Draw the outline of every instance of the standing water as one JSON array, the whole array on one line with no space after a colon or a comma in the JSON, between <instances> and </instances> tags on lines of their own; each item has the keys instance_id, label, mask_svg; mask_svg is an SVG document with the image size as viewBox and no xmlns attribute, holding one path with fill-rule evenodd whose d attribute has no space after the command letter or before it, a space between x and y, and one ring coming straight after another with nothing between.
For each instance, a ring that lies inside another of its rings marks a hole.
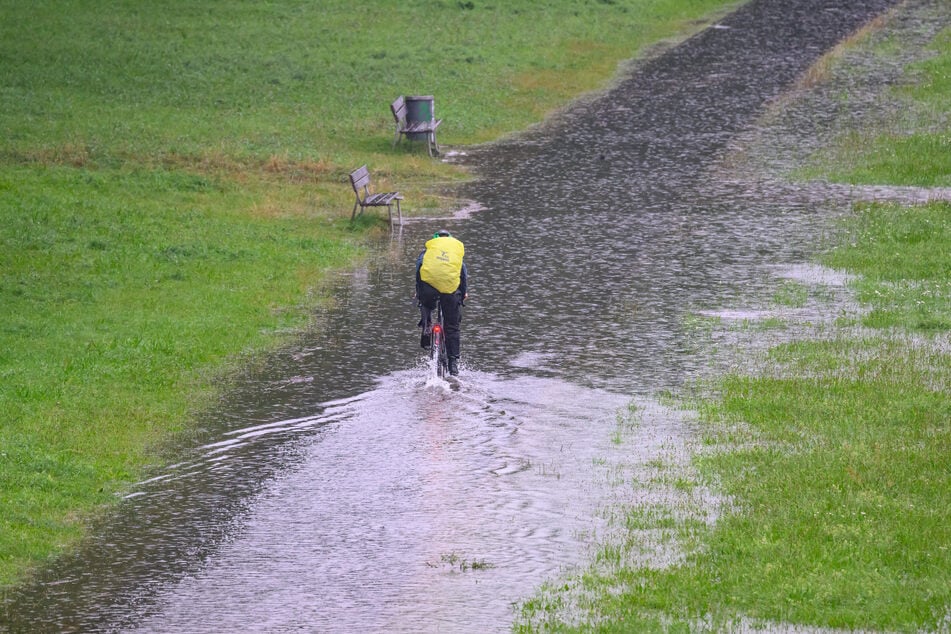
<instances>
[{"instance_id":1,"label":"standing water","mask_svg":"<svg viewBox=\"0 0 951 634\"><path fill-rule=\"evenodd\" d=\"M515 617L514 604L531 596L540 584L579 564L610 529L609 509L625 491L615 481L627 463L652 459L690 433L674 414L640 418L632 429L628 403L645 404L657 390L676 387L705 370L684 324L687 314L736 304L770 285L771 265L806 262L829 206L714 178L711 168L764 109L826 50L892 4L895 0L759 0L638 69L606 95L577 105L552 123L512 141L478 149L468 158L482 178L460 193L483 208L474 217L444 224L466 244L472 294L464 313L462 374L455 384L433 378L415 328L418 314L410 301L415 255L434 225L415 223L382 249L381 260L341 280L328 329L279 354L226 399L221 411L203 421L206 442L135 491L81 552L42 574L36 583L6 597L0 624L6 631L277 632L478 632L507 631Z\"/></svg>"}]
</instances>

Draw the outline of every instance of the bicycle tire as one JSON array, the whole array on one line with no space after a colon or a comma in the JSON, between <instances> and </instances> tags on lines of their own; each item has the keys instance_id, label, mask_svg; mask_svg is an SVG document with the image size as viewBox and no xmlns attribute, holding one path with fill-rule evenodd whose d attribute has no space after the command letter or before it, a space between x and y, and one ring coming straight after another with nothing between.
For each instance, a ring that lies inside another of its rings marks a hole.
<instances>
[{"instance_id":1,"label":"bicycle tire","mask_svg":"<svg viewBox=\"0 0 951 634\"><path fill-rule=\"evenodd\" d=\"M437 304L437 314L435 322L432 325L432 334L430 342L430 359L435 359L436 363L436 373L439 378L444 378L448 373L448 356L446 344L445 332L443 328L443 322L441 308Z\"/></svg>"}]
</instances>

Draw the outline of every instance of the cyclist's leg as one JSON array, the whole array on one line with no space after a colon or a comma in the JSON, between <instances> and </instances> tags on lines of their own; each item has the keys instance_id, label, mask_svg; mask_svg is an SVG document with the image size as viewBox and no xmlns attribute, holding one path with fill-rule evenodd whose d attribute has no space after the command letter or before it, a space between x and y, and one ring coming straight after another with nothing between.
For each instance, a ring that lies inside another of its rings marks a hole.
<instances>
[{"instance_id":1,"label":"cyclist's leg","mask_svg":"<svg viewBox=\"0 0 951 634\"><path fill-rule=\"evenodd\" d=\"M440 295L440 303L443 314L444 327L446 335L447 350L451 372L455 375L461 350L460 334L462 313L461 309L462 295L458 292Z\"/></svg>"},{"instance_id":2,"label":"cyclist's leg","mask_svg":"<svg viewBox=\"0 0 951 634\"><path fill-rule=\"evenodd\" d=\"M421 318L419 324L422 329L420 344L424 348L428 348L430 344L430 339L432 316L432 310L434 310L439 299L439 295L438 291L427 283L420 283L417 293L417 298L419 305Z\"/></svg>"}]
</instances>

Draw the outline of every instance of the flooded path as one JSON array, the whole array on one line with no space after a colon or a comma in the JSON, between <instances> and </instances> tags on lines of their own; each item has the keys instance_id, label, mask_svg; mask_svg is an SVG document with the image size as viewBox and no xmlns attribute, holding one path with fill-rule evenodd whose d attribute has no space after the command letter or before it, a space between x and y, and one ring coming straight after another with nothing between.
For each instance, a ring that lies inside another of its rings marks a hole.
<instances>
[{"instance_id":1,"label":"flooded path","mask_svg":"<svg viewBox=\"0 0 951 634\"><path fill-rule=\"evenodd\" d=\"M45 573L37 584L6 598L0 620L2 631L257 632L506 632L514 618L513 605L585 557L610 528L608 508L627 494L631 463L647 462L682 444L690 428L650 400L657 391L678 386L708 369L684 320L692 314L747 302L770 289L778 266L806 263L836 203L784 191L765 191L716 177L710 169L764 108L831 46L895 2L891 0L765 0L753 2L638 70L600 98L581 103L552 122L512 141L477 149L467 159L483 177L459 193L483 207L469 219L442 223L465 242L472 281L463 326L463 374L457 386L432 381L416 347L415 314L410 298L414 257L434 222L410 223L399 240L380 245L379 259L338 284L339 306L325 317L332 327L282 352L228 396L220 412L203 421L205 440L159 477L142 484L82 553Z\"/></svg>"}]
</instances>

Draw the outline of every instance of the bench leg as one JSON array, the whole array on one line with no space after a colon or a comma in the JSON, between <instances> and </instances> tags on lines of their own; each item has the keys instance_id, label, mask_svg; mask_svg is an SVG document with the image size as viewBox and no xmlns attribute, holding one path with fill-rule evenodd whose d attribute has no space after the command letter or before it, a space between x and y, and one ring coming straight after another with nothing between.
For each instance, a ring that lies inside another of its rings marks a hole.
<instances>
[{"instance_id":1,"label":"bench leg","mask_svg":"<svg viewBox=\"0 0 951 634\"><path fill-rule=\"evenodd\" d=\"M352 212L351 217L351 222L355 219L357 207L358 207L359 203L355 202Z\"/></svg>"},{"instance_id":2,"label":"bench leg","mask_svg":"<svg viewBox=\"0 0 951 634\"><path fill-rule=\"evenodd\" d=\"M403 225L402 220L400 204L400 202L398 198L396 201L398 216L400 228Z\"/></svg>"},{"instance_id":3,"label":"bench leg","mask_svg":"<svg viewBox=\"0 0 951 634\"><path fill-rule=\"evenodd\" d=\"M433 156L434 152L436 155L440 154L435 131L430 132L430 156Z\"/></svg>"},{"instance_id":4,"label":"bench leg","mask_svg":"<svg viewBox=\"0 0 951 634\"><path fill-rule=\"evenodd\" d=\"M393 145L394 149L401 138L401 134L399 130L397 130L395 134Z\"/></svg>"}]
</instances>

